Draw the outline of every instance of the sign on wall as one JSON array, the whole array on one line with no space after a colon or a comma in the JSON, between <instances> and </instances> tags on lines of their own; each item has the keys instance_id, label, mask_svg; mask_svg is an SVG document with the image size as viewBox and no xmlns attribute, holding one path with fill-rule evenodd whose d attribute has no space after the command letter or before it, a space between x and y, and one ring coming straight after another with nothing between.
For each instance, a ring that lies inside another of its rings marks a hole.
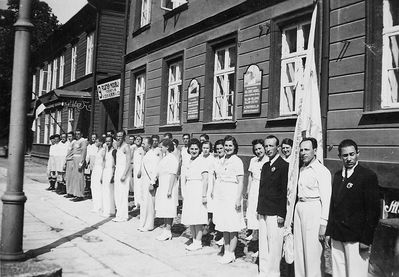
<instances>
[{"instance_id":1,"label":"sign on wall","mask_svg":"<svg viewBox=\"0 0 399 277\"><path fill-rule=\"evenodd\" d=\"M244 75L244 79L243 102L243 115L253 114L257 114L261 112L261 87L262 72L257 65L251 65L249 67Z\"/></svg>"},{"instance_id":2,"label":"sign on wall","mask_svg":"<svg viewBox=\"0 0 399 277\"><path fill-rule=\"evenodd\" d=\"M116 79L116 80L111 81L98 85L97 86L98 97L100 101L112 98L119 97L120 95L120 79Z\"/></svg>"},{"instance_id":3,"label":"sign on wall","mask_svg":"<svg viewBox=\"0 0 399 277\"><path fill-rule=\"evenodd\" d=\"M187 120L198 120L199 118L199 103L200 89L200 85L196 79L192 79L189 85L188 90L188 98L187 104L188 102L187 115Z\"/></svg>"}]
</instances>

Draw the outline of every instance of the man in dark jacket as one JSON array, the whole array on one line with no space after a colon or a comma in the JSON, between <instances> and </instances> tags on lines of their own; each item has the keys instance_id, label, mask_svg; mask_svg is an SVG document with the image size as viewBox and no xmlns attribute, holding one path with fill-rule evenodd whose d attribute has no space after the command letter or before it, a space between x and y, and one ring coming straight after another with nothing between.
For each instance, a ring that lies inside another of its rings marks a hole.
<instances>
[{"instance_id":1,"label":"man in dark jacket","mask_svg":"<svg viewBox=\"0 0 399 277\"><path fill-rule=\"evenodd\" d=\"M333 181L330 209L326 235L332 238L332 258L333 276L351 277L356 276L362 277L367 276L370 247L373 240L373 235L379 219L380 208L379 201L379 190L377 176L373 171L360 165L358 161L359 153L357 144L353 140L347 139L341 142L338 148L339 156L343 164L343 169L335 173Z\"/></svg>"},{"instance_id":2,"label":"man in dark jacket","mask_svg":"<svg viewBox=\"0 0 399 277\"><path fill-rule=\"evenodd\" d=\"M289 164L278 155L278 149L279 141L277 137L273 136L268 136L265 141L265 148L269 161L263 165L261 175L257 211L259 215L259 270L260 276L266 276L271 277L276 276L280 276L280 262L282 253L283 235L283 227L286 213L288 168Z\"/></svg>"}]
</instances>

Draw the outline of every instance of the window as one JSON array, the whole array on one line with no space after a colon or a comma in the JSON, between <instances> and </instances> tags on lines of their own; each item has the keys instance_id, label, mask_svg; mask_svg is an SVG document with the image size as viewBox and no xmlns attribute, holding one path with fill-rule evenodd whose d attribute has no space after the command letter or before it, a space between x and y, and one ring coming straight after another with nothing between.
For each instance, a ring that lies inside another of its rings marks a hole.
<instances>
[{"instance_id":1,"label":"window","mask_svg":"<svg viewBox=\"0 0 399 277\"><path fill-rule=\"evenodd\" d=\"M87 35L87 42L86 57L86 61L85 74L89 74L92 73L93 61L93 57L94 39L94 32L93 32Z\"/></svg>"},{"instance_id":2,"label":"window","mask_svg":"<svg viewBox=\"0 0 399 277\"><path fill-rule=\"evenodd\" d=\"M287 27L282 32L281 67L280 99L280 116L293 115L297 113L301 88L303 85L303 76L306 59L307 48L307 44L309 36L310 26L310 22L306 22Z\"/></svg>"},{"instance_id":3,"label":"window","mask_svg":"<svg viewBox=\"0 0 399 277\"><path fill-rule=\"evenodd\" d=\"M36 98L36 75L33 75L32 78L32 100Z\"/></svg>"},{"instance_id":4,"label":"window","mask_svg":"<svg viewBox=\"0 0 399 277\"><path fill-rule=\"evenodd\" d=\"M37 117L35 121L36 121L36 143L40 143L41 142L40 140L41 124L41 117Z\"/></svg>"},{"instance_id":5,"label":"window","mask_svg":"<svg viewBox=\"0 0 399 277\"><path fill-rule=\"evenodd\" d=\"M214 60L214 64L213 89L213 109L212 116L213 120L229 120L233 119L234 105L235 75L236 76L235 70L236 68L236 45L230 45L225 47L219 48L215 50Z\"/></svg>"},{"instance_id":6,"label":"window","mask_svg":"<svg viewBox=\"0 0 399 277\"><path fill-rule=\"evenodd\" d=\"M67 132L73 131L74 115L74 108L68 108L68 123Z\"/></svg>"},{"instance_id":7,"label":"window","mask_svg":"<svg viewBox=\"0 0 399 277\"><path fill-rule=\"evenodd\" d=\"M59 87L62 87L64 84L64 72L65 62L65 58L64 54L60 56L60 60L59 75Z\"/></svg>"},{"instance_id":8,"label":"window","mask_svg":"<svg viewBox=\"0 0 399 277\"><path fill-rule=\"evenodd\" d=\"M71 49L71 82L75 80L76 78L77 59L77 45L73 45Z\"/></svg>"},{"instance_id":9,"label":"window","mask_svg":"<svg viewBox=\"0 0 399 277\"><path fill-rule=\"evenodd\" d=\"M383 19L382 42L383 46L382 57L382 69L381 92L381 108L399 108L399 100L398 96L399 92L399 19L399 2L395 0L383 0Z\"/></svg>"},{"instance_id":10,"label":"window","mask_svg":"<svg viewBox=\"0 0 399 277\"><path fill-rule=\"evenodd\" d=\"M178 62L172 63L168 65L168 87L167 94L168 92L167 111L167 124L176 124L180 123L180 101L182 86L182 62L180 61Z\"/></svg>"},{"instance_id":11,"label":"window","mask_svg":"<svg viewBox=\"0 0 399 277\"><path fill-rule=\"evenodd\" d=\"M141 74L136 76L135 83L135 105L134 112L135 110L134 119L134 127L139 128L144 126L144 110L145 104L144 106L145 86L145 74Z\"/></svg>"},{"instance_id":12,"label":"window","mask_svg":"<svg viewBox=\"0 0 399 277\"><path fill-rule=\"evenodd\" d=\"M51 63L48 63L47 70L47 77L46 92L49 92L51 89L52 73L52 67Z\"/></svg>"},{"instance_id":13,"label":"window","mask_svg":"<svg viewBox=\"0 0 399 277\"><path fill-rule=\"evenodd\" d=\"M56 134L60 134L60 131L61 121L62 123L61 118L61 110L57 110L56 113L56 124L55 128L56 130Z\"/></svg>"},{"instance_id":14,"label":"window","mask_svg":"<svg viewBox=\"0 0 399 277\"><path fill-rule=\"evenodd\" d=\"M44 86L44 81L45 77L47 74L47 73L42 67L39 72L39 87L38 96L40 96L45 93Z\"/></svg>"},{"instance_id":15,"label":"window","mask_svg":"<svg viewBox=\"0 0 399 277\"><path fill-rule=\"evenodd\" d=\"M161 8L168 11L175 9L180 6L188 2L186 1L188 0L161 0Z\"/></svg>"},{"instance_id":16,"label":"window","mask_svg":"<svg viewBox=\"0 0 399 277\"><path fill-rule=\"evenodd\" d=\"M48 144L49 142L49 126L50 128L49 114L46 113L45 116L45 120L44 125L45 123L44 130L44 144Z\"/></svg>"},{"instance_id":17,"label":"window","mask_svg":"<svg viewBox=\"0 0 399 277\"><path fill-rule=\"evenodd\" d=\"M57 88L57 84L58 68L58 61L59 60L55 59L53 61L53 67L52 80L52 84L51 89L53 89Z\"/></svg>"},{"instance_id":18,"label":"window","mask_svg":"<svg viewBox=\"0 0 399 277\"><path fill-rule=\"evenodd\" d=\"M50 127L49 125L50 130L49 132L50 136L56 134L54 133L55 129L55 113L53 112L51 112L50 117Z\"/></svg>"},{"instance_id":19,"label":"window","mask_svg":"<svg viewBox=\"0 0 399 277\"><path fill-rule=\"evenodd\" d=\"M141 18L140 27L142 27L150 23L151 7L151 0L142 0L141 7Z\"/></svg>"}]
</instances>

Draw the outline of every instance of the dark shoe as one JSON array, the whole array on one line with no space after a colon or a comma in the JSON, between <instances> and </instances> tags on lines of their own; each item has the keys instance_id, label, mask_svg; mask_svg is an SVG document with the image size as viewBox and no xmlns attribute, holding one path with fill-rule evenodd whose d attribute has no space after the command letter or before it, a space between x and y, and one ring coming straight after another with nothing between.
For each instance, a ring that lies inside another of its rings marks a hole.
<instances>
[{"instance_id":1,"label":"dark shoe","mask_svg":"<svg viewBox=\"0 0 399 277\"><path fill-rule=\"evenodd\" d=\"M54 186L50 186L45 190L50 191L56 190L55 189L55 187Z\"/></svg>"},{"instance_id":2,"label":"dark shoe","mask_svg":"<svg viewBox=\"0 0 399 277\"><path fill-rule=\"evenodd\" d=\"M70 200L74 202L79 202L85 200L83 197L76 197L73 199Z\"/></svg>"},{"instance_id":3,"label":"dark shoe","mask_svg":"<svg viewBox=\"0 0 399 277\"><path fill-rule=\"evenodd\" d=\"M63 197L68 198L72 198L75 196L71 194L68 194Z\"/></svg>"}]
</instances>

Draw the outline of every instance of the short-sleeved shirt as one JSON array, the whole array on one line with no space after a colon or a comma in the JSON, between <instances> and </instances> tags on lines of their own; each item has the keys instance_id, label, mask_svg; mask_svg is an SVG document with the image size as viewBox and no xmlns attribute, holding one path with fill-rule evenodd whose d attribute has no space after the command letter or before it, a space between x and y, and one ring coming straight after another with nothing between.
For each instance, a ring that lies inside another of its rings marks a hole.
<instances>
[{"instance_id":1,"label":"short-sleeved shirt","mask_svg":"<svg viewBox=\"0 0 399 277\"><path fill-rule=\"evenodd\" d=\"M238 181L237 177L239 176L243 176L244 174L244 169L242 160L236 155L233 155L229 158L227 160L225 156L220 162L216 164L216 168L215 170L217 179L224 182L229 182L238 183Z\"/></svg>"},{"instance_id":2,"label":"short-sleeved shirt","mask_svg":"<svg viewBox=\"0 0 399 277\"><path fill-rule=\"evenodd\" d=\"M250 164L248 170L248 171L252 173L252 175L253 179L258 180L260 180L261 172L262 168L265 163L269 161L269 158L265 155L260 161L258 157L254 157L250 160Z\"/></svg>"},{"instance_id":3,"label":"short-sleeved shirt","mask_svg":"<svg viewBox=\"0 0 399 277\"><path fill-rule=\"evenodd\" d=\"M202 180L202 173L207 172L208 172L208 167L205 162L207 161L201 156L200 156L193 160L190 159L188 162L186 174L186 176L185 176L187 181L194 180Z\"/></svg>"},{"instance_id":4,"label":"short-sleeved shirt","mask_svg":"<svg viewBox=\"0 0 399 277\"><path fill-rule=\"evenodd\" d=\"M173 153L168 153L165 157L164 156L158 165L158 167L159 175L168 174L177 174L179 165L178 159L176 157Z\"/></svg>"}]
</instances>

